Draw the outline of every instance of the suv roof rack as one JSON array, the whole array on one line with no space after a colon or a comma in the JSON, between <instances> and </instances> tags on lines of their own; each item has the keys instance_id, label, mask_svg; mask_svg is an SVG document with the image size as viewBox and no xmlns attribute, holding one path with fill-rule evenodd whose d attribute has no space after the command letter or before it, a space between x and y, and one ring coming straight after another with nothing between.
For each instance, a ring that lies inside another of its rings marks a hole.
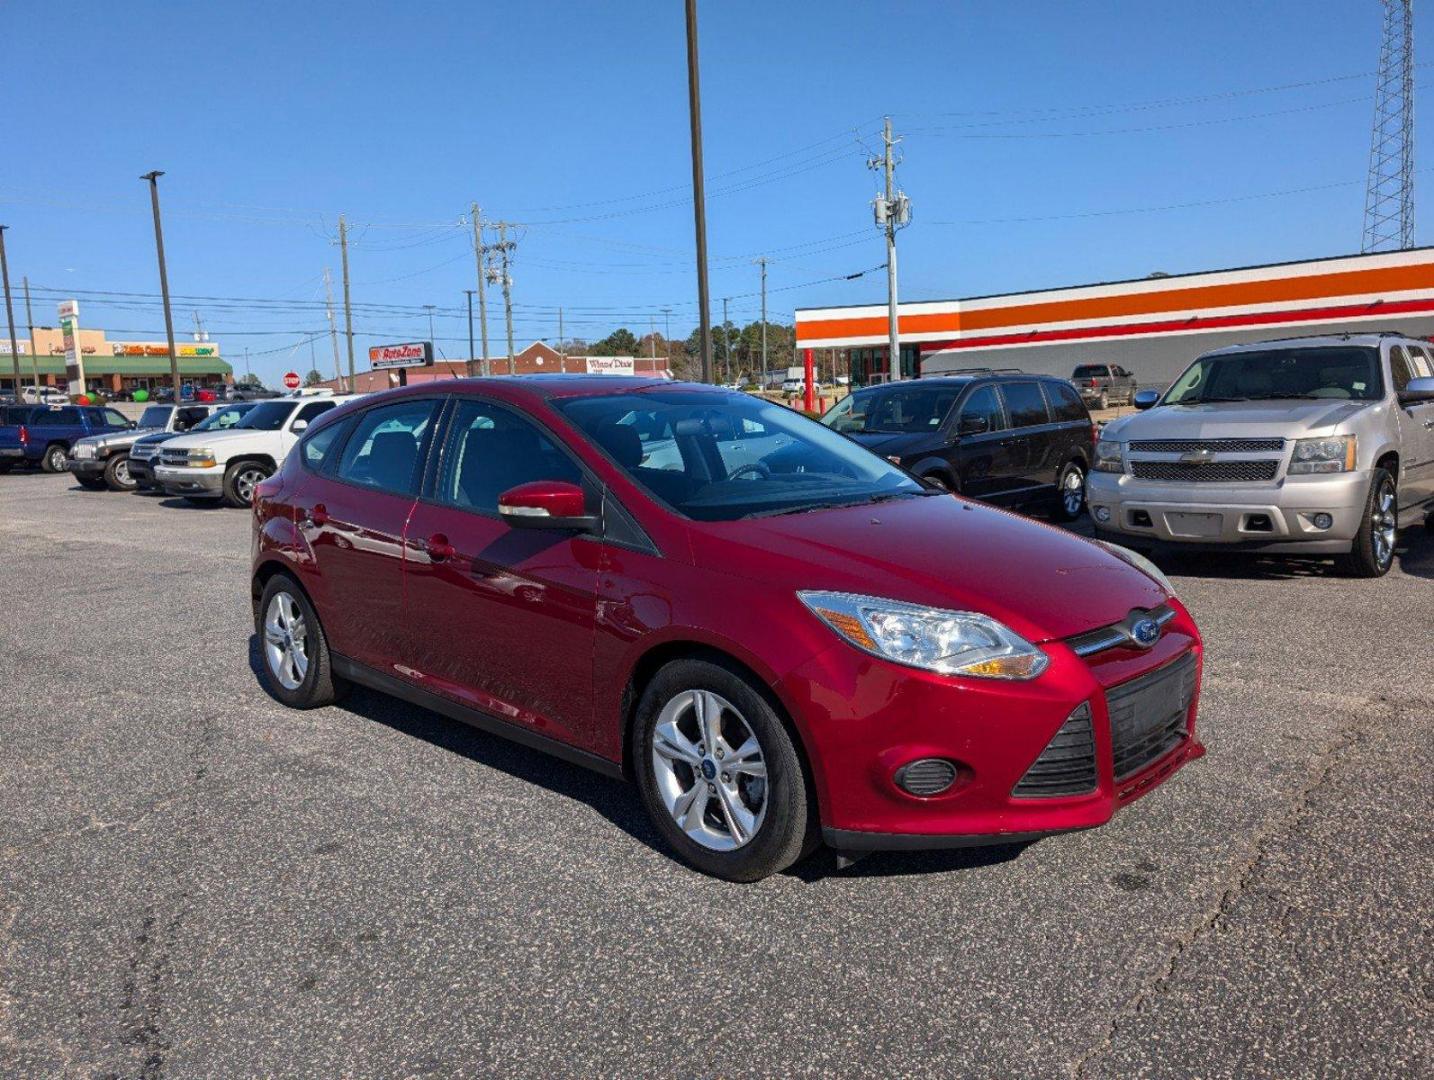
<instances>
[{"instance_id":1,"label":"suv roof rack","mask_svg":"<svg viewBox=\"0 0 1434 1080\"><path fill-rule=\"evenodd\" d=\"M986 366L978 366L974 367L966 367L953 369L935 374L930 377L938 377L950 375L969 374L999 374L1004 373L1027 374L1023 369L1016 367L1005 367L997 368Z\"/></svg>"}]
</instances>

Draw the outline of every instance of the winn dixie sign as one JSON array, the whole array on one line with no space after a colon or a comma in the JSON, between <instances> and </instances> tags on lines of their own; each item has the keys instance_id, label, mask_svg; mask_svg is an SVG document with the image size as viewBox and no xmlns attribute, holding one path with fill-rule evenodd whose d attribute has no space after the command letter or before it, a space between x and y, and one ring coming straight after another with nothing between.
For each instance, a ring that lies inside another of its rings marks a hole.
<instances>
[{"instance_id":1,"label":"winn dixie sign","mask_svg":"<svg viewBox=\"0 0 1434 1080\"><path fill-rule=\"evenodd\" d=\"M369 357L372 368L376 370L425 366L430 366L433 362L433 351L431 342L420 342L372 346L369 350Z\"/></svg>"}]
</instances>

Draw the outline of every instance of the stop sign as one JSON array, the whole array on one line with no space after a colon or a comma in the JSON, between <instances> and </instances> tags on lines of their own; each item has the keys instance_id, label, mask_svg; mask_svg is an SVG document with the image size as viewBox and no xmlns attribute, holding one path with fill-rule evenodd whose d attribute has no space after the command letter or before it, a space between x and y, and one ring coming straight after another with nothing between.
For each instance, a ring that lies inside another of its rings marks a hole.
<instances>
[{"instance_id":1,"label":"stop sign","mask_svg":"<svg viewBox=\"0 0 1434 1080\"><path fill-rule=\"evenodd\" d=\"M288 371L283 378L283 383L286 388L290 390L295 390L299 388L301 384L301 379L299 374L295 371Z\"/></svg>"}]
</instances>

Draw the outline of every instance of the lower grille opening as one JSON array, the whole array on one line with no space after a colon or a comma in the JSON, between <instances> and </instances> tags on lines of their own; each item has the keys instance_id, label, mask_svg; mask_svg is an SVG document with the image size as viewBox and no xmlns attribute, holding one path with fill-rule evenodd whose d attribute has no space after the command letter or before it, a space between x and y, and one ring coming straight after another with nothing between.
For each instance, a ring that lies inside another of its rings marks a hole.
<instances>
[{"instance_id":1,"label":"lower grille opening","mask_svg":"<svg viewBox=\"0 0 1434 1080\"><path fill-rule=\"evenodd\" d=\"M1129 519L1129 523L1132 527L1151 528L1153 524L1149 513L1144 510L1135 510L1130 513Z\"/></svg>"},{"instance_id":2,"label":"lower grille opening","mask_svg":"<svg viewBox=\"0 0 1434 1080\"><path fill-rule=\"evenodd\" d=\"M1082 704L1073 712L1012 790L1013 797L1032 798L1066 796L1091 793L1096 789L1096 764L1091 712L1088 704Z\"/></svg>"},{"instance_id":3,"label":"lower grille opening","mask_svg":"<svg viewBox=\"0 0 1434 1080\"><path fill-rule=\"evenodd\" d=\"M1122 781L1178 746L1187 736L1187 718L1195 687L1196 663L1194 653L1186 653L1180 658L1149 674L1110 690L1106 695L1110 717L1115 780Z\"/></svg>"},{"instance_id":4,"label":"lower grille opening","mask_svg":"<svg viewBox=\"0 0 1434 1080\"><path fill-rule=\"evenodd\" d=\"M1258 532L1273 532L1273 525L1268 515L1264 514L1251 514L1247 516L1244 527L1245 531Z\"/></svg>"},{"instance_id":5,"label":"lower grille opening","mask_svg":"<svg viewBox=\"0 0 1434 1080\"><path fill-rule=\"evenodd\" d=\"M911 762L897 770L894 779L897 785L909 793L921 797L930 797L941 793L948 789L956 779L957 770L953 762L938 758L927 758Z\"/></svg>"}]
</instances>

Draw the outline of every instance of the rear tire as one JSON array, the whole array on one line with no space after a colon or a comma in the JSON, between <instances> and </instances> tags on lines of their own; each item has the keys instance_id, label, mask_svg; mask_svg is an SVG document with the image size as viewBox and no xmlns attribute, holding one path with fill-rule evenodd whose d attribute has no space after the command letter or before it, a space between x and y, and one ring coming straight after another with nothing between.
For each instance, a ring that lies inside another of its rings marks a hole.
<instances>
[{"instance_id":1,"label":"rear tire","mask_svg":"<svg viewBox=\"0 0 1434 1080\"><path fill-rule=\"evenodd\" d=\"M291 708L308 709L332 704L347 692L349 683L333 674L331 657L322 624L304 592L290 576L280 572L269 581L261 598L257 630L265 685L276 698Z\"/></svg>"},{"instance_id":2,"label":"rear tire","mask_svg":"<svg viewBox=\"0 0 1434 1080\"><path fill-rule=\"evenodd\" d=\"M243 461L231 466L226 472L223 483L223 500L225 505L236 508L247 508L252 506L254 490L260 482L272 475L274 469L261 462L255 461Z\"/></svg>"},{"instance_id":3,"label":"rear tire","mask_svg":"<svg viewBox=\"0 0 1434 1080\"><path fill-rule=\"evenodd\" d=\"M1397 536L1397 491L1392 475L1384 468L1376 468L1373 473L1360 527L1349 554L1340 557L1337 561L1338 569L1348 576L1360 578L1375 578L1383 576L1391 569Z\"/></svg>"},{"instance_id":4,"label":"rear tire","mask_svg":"<svg viewBox=\"0 0 1434 1080\"><path fill-rule=\"evenodd\" d=\"M41 460L41 467L44 472L53 474L65 471L67 458L67 450L63 445L53 444L47 447Z\"/></svg>"},{"instance_id":5,"label":"rear tire","mask_svg":"<svg viewBox=\"0 0 1434 1080\"><path fill-rule=\"evenodd\" d=\"M131 478L129 471L129 454L118 454L111 457L105 467L103 484L113 491L122 492L134 491L137 487L137 483Z\"/></svg>"},{"instance_id":6,"label":"rear tire","mask_svg":"<svg viewBox=\"0 0 1434 1080\"><path fill-rule=\"evenodd\" d=\"M707 660L683 659L670 662L651 679L638 704L632 761L641 797L657 830L684 861L704 873L733 882L755 882L791 866L816 846L818 835L815 805L797 745L771 702L747 678L727 666ZM756 749L738 753L751 739ZM715 715L715 727L702 721Z\"/></svg>"}]
</instances>

